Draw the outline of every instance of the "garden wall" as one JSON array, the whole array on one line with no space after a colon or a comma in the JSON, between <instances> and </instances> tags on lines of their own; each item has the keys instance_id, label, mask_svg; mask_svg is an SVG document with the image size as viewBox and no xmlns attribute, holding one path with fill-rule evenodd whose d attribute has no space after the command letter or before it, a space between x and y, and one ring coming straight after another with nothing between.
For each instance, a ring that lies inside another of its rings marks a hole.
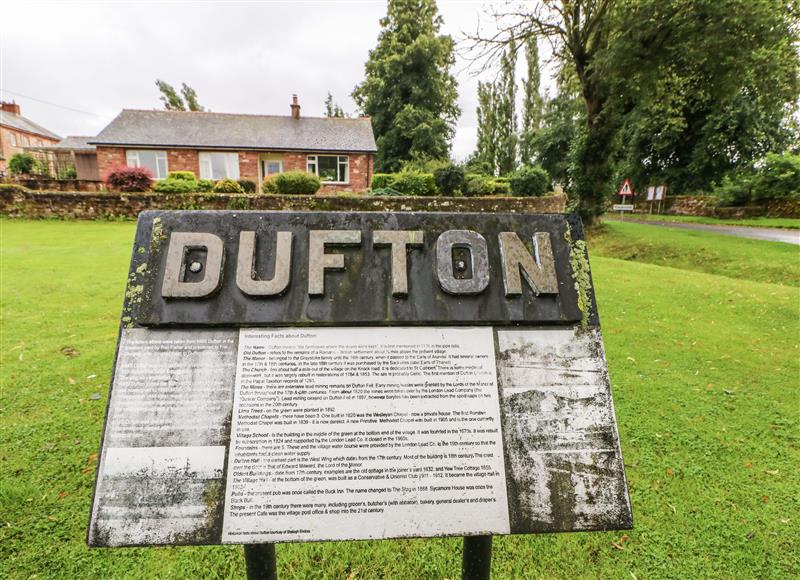
<instances>
[{"instance_id":1,"label":"garden wall","mask_svg":"<svg viewBox=\"0 0 800 580\"><path fill-rule=\"evenodd\" d=\"M421 197L268 195L250 196L234 194L215 194L189 195L150 193L135 193L125 194L69 192L22 192L0 191L0 213L9 217L40 218L109 219L118 218L135 218L141 211L159 209L265 210L370 211L437 211L521 213L564 213L567 198L561 194L537 198L487 197Z\"/></svg>"},{"instance_id":2,"label":"garden wall","mask_svg":"<svg viewBox=\"0 0 800 580\"><path fill-rule=\"evenodd\" d=\"M56 191L83 192L97 192L105 190L105 185L102 180L72 179L58 180L45 177L40 178L36 177L30 178L17 178L12 181L5 182L20 185L29 189L37 190Z\"/></svg>"},{"instance_id":3,"label":"garden wall","mask_svg":"<svg viewBox=\"0 0 800 580\"><path fill-rule=\"evenodd\" d=\"M755 217L777 217L800 218L800 201L787 200L781 201L771 201L764 205L737 207L722 207L716 206L717 200L716 196L707 195L703 196L668 196L662 204L662 214L673 215L700 216L737 219ZM635 203L636 213L648 213L650 209L650 202L638 199ZM654 202L652 206L655 214L659 202Z\"/></svg>"}]
</instances>

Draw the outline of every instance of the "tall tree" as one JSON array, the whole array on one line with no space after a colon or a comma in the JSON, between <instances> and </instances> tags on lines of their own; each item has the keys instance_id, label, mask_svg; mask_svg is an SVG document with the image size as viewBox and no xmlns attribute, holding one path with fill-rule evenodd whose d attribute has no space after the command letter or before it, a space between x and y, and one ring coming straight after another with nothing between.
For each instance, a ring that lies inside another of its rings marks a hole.
<instances>
[{"instance_id":1,"label":"tall tree","mask_svg":"<svg viewBox=\"0 0 800 580\"><path fill-rule=\"evenodd\" d=\"M476 151L473 156L473 162L483 164L489 168L492 174L497 173L498 143L496 93L495 83L478 81L478 100L477 115L478 119Z\"/></svg>"},{"instance_id":2,"label":"tall tree","mask_svg":"<svg viewBox=\"0 0 800 580\"><path fill-rule=\"evenodd\" d=\"M513 37L501 58L500 67L500 74L497 84L496 117L498 146L497 169L501 176L512 172L516 169L517 161L517 127L516 104L516 82L515 78L516 60L516 45Z\"/></svg>"},{"instance_id":3,"label":"tall tree","mask_svg":"<svg viewBox=\"0 0 800 580\"><path fill-rule=\"evenodd\" d=\"M324 103L326 116L330 118L340 118L345 116L343 109L336 103L335 103L331 93L328 92Z\"/></svg>"},{"instance_id":4,"label":"tall tree","mask_svg":"<svg viewBox=\"0 0 800 580\"><path fill-rule=\"evenodd\" d=\"M187 109L190 111L205 111L205 108L200 105L198 101L196 91L191 87L185 83L182 83L181 93L186 104Z\"/></svg>"},{"instance_id":5,"label":"tall tree","mask_svg":"<svg viewBox=\"0 0 800 580\"><path fill-rule=\"evenodd\" d=\"M154 82L161 93L160 99L164 104L165 110L174 110L185 111L186 109L184 102L173 86L165 81L158 79Z\"/></svg>"},{"instance_id":6,"label":"tall tree","mask_svg":"<svg viewBox=\"0 0 800 580\"><path fill-rule=\"evenodd\" d=\"M196 91L186 83L182 83L181 93L183 97L179 94L173 86L165 81L158 79L154 82L161 93L160 99L164 104L165 110L186 111L204 111L205 109L198 102Z\"/></svg>"},{"instance_id":7,"label":"tall tree","mask_svg":"<svg viewBox=\"0 0 800 580\"><path fill-rule=\"evenodd\" d=\"M353 90L353 97L361 111L371 117L378 147L376 159L376 171L398 171L408 160L447 159L456 121L460 111L457 105L457 83L449 71L454 63L453 42L450 36L438 34L443 22L434 0L389 0L387 14L380 22L382 29L375 49L370 52L365 67L365 80Z\"/></svg>"},{"instance_id":8,"label":"tall tree","mask_svg":"<svg viewBox=\"0 0 800 580\"><path fill-rule=\"evenodd\" d=\"M522 124L519 141L520 155L520 162L524 165L532 165L535 157L535 142L537 134L541 127L544 103L541 93L541 77L538 53L538 41L536 36L532 36L525 40L525 52L527 71L527 77L523 81L524 93L522 111Z\"/></svg>"}]
</instances>

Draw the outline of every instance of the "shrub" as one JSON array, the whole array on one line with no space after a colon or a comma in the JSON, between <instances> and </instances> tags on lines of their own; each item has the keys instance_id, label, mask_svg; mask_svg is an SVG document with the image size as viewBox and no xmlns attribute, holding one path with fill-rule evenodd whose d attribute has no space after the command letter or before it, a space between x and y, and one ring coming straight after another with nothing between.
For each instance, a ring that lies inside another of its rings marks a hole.
<instances>
[{"instance_id":1,"label":"shrub","mask_svg":"<svg viewBox=\"0 0 800 580\"><path fill-rule=\"evenodd\" d=\"M266 180L264 184L265 191L283 194L292 194L311 195L316 193L321 188L321 181L316 175L302 171L290 171L288 172L280 173Z\"/></svg>"},{"instance_id":2,"label":"shrub","mask_svg":"<svg viewBox=\"0 0 800 580\"><path fill-rule=\"evenodd\" d=\"M59 170L57 174L57 179L62 180L66 180L77 179L77 171L74 166L70 166Z\"/></svg>"},{"instance_id":3,"label":"shrub","mask_svg":"<svg viewBox=\"0 0 800 580\"><path fill-rule=\"evenodd\" d=\"M715 185L712 191L712 195L716 196L720 206L745 206L751 201L753 183L752 185L753 176L749 175L741 174L734 176L725 176L719 185Z\"/></svg>"},{"instance_id":4,"label":"shrub","mask_svg":"<svg viewBox=\"0 0 800 580\"><path fill-rule=\"evenodd\" d=\"M390 187L410 196L432 196L438 193L435 179L433 174L405 171L394 175L394 179Z\"/></svg>"},{"instance_id":5,"label":"shrub","mask_svg":"<svg viewBox=\"0 0 800 580\"><path fill-rule=\"evenodd\" d=\"M376 173L373 176L371 185L372 189L382 189L392 187L394 182L395 174Z\"/></svg>"},{"instance_id":6,"label":"shrub","mask_svg":"<svg viewBox=\"0 0 800 580\"><path fill-rule=\"evenodd\" d=\"M536 197L540 197L546 194L550 189L552 184L550 176L546 170L540 167L523 167L511 175L510 180L510 191L515 196Z\"/></svg>"},{"instance_id":7,"label":"shrub","mask_svg":"<svg viewBox=\"0 0 800 580\"><path fill-rule=\"evenodd\" d=\"M434 179L439 191L444 195L452 196L463 189L465 182L465 173L462 167L452 164L447 164L434 171Z\"/></svg>"},{"instance_id":8,"label":"shrub","mask_svg":"<svg viewBox=\"0 0 800 580\"><path fill-rule=\"evenodd\" d=\"M497 195L511 195L511 184L507 181L503 181L499 178L494 180L493 181L493 193Z\"/></svg>"},{"instance_id":9,"label":"shrub","mask_svg":"<svg viewBox=\"0 0 800 580\"><path fill-rule=\"evenodd\" d=\"M9 160L7 165L9 173L13 175L42 175L48 173L46 165L29 153L15 153Z\"/></svg>"},{"instance_id":10,"label":"shrub","mask_svg":"<svg viewBox=\"0 0 800 580\"><path fill-rule=\"evenodd\" d=\"M242 186L235 180L228 178L226 178L221 180L217 181L213 188L213 192L218 193L244 193Z\"/></svg>"},{"instance_id":11,"label":"shrub","mask_svg":"<svg viewBox=\"0 0 800 580\"><path fill-rule=\"evenodd\" d=\"M108 188L113 191L130 192L142 192L150 189L152 182L152 174L150 170L144 167L135 167L120 166L112 168L105 178L105 182Z\"/></svg>"},{"instance_id":12,"label":"shrub","mask_svg":"<svg viewBox=\"0 0 800 580\"><path fill-rule=\"evenodd\" d=\"M463 191L464 194L468 196L484 196L494 194L495 183L494 178L490 176L478 174L467 174L465 177L465 185Z\"/></svg>"},{"instance_id":13,"label":"shrub","mask_svg":"<svg viewBox=\"0 0 800 580\"><path fill-rule=\"evenodd\" d=\"M196 177L194 173L190 171L173 171L168 173L167 180L180 180L189 181L193 182L196 181Z\"/></svg>"},{"instance_id":14,"label":"shrub","mask_svg":"<svg viewBox=\"0 0 800 580\"><path fill-rule=\"evenodd\" d=\"M202 179L197 182L197 191L206 193L208 192L212 192L214 188L214 184L213 180L207 179Z\"/></svg>"},{"instance_id":15,"label":"shrub","mask_svg":"<svg viewBox=\"0 0 800 580\"><path fill-rule=\"evenodd\" d=\"M271 175L263 180L262 185L261 192L267 194L277 194L278 192L277 186L274 179L275 175Z\"/></svg>"},{"instance_id":16,"label":"shrub","mask_svg":"<svg viewBox=\"0 0 800 580\"><path fill-rule=\"evenodd\" d=\"M255 193L257 189L257 185L255 181L245 179L241 179L237 182L242 188L245 193Z\"/></svg>"},{"instance_id":17,"label":"shrub","mask_svg":"<svg viewBox=\"0 0 800 580\"><path fill-rule=\"evenodd\" d=\"M370 195L377 196L401 196L405 194L397 190L390 187L386 187L384 188L373 189L370 191Z\"/></svg>"},{"instance_id":18,"label":"shrub","mask_svg":"<svg viewBox=\"0 0 800 580\"><path fill-rule=\"evenodd\" d=\"M800 198L800 155L771 153L766 156L764 165L759 171L753 184L753 198L758 201L779 200L794 198Z\"/></svg>"},{"instance_id":19,"label":"shrub","mask_svg":"<svg viewBox=\"0 0 800 580\"><path fill-rule=\"evenodd\" d=\"M154 191L162 193L190 193L198 191L198 184L195 180L190 181L183 178L168 178L157 182L151 187Z\"/></svg>"}]
</instances>

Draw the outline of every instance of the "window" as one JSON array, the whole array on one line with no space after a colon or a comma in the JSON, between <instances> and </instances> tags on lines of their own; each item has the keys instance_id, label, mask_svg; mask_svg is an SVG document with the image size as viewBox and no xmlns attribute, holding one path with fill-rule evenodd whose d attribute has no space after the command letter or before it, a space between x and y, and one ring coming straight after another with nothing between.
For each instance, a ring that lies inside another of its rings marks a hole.
<instances>
[{"instance_id":1,"label":"window","mask_svg":"<svg viewBox=\"0 0 800 580\"><path fill-rule=\"evenodd\" d=\"M200 170L200 175L201 179L208 179L217 180L227 178L239 180L239 160L238 153L216 152L202 152L199 154Z\"/></svg>"},{"instance_id":2,"label":"window","mask_svg":"<svg viewBox=\"0 0 800 580\"><path fill-rule=\"evenodd\" d=\"M23 147L24 146L30 146L30 141L28 136L26 135L22 135L21 138Z\"/></svg>"},{"instance_id":3,"label":"window","mask_svg":"<svg viewBox=\"0 0 800 580\"><path fill-rule=\"evenodd\" d=\"M17 141L16 134L12 132L9 132L8 135L10 139L11 146L16 147L17 145Z\"/></svg>"},{"instance_id":4,"label":"window","mask_svg":"<svg viewBox=\"0 0 800 580\"><path fill-rule=\"evenodd\" d=\"M131 167L143 167L148 168L156 179L165 179L168 173L167 156L165 151L146 150L128 150L126 153L127 161L127 165Z\"/></svg>"},{"instance_id":5,"label":"window","mask_svg":"<svg viewBox=\"0 0 800 580\"><path fill-rule=\"evenodd\" d=\"M331 183L349 183L349 169L348 156L314 155L307 156L307 171L318 175L321 181Z\"/></svg>"},{"instance_id":6,"label":"window","mask_svg":"<svg viewBox=\"0 0 800 580\"><path fill-rule=\"evenodd\" d=\"M261 158L260 162L261 164L261 173L264 178L283 172L283 163L281 159L267 158Z\"/></svg>"}]
</instances>

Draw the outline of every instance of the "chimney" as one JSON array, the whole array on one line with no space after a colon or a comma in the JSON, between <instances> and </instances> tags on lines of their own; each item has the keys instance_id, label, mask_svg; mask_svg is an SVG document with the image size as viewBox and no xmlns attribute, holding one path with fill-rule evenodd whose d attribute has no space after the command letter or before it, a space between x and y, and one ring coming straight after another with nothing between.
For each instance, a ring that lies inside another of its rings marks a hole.
<instances>
[{"instance_id":1,"label":"chimney","mask_svg":"<svg viewBox=\"0 0 800 580\"><path fill-rule=\"evenodd\" d=\"M3 112L12 113L10 114L20 115L20 106L13 101L9 102L2 101L0 104L0 108Z\"/></svg>"},{"instance_id":2,"label":"chimney","mask_svg":"<svg viewBox=\"0 0 800 580\"><path fill-rule=\"evenodd\" d=\"M298 98L296 94L293 94L292 97L291 111L291 115L293 119L300 119L300 106L298 102Z\"/></svg>"}]
</instances>

